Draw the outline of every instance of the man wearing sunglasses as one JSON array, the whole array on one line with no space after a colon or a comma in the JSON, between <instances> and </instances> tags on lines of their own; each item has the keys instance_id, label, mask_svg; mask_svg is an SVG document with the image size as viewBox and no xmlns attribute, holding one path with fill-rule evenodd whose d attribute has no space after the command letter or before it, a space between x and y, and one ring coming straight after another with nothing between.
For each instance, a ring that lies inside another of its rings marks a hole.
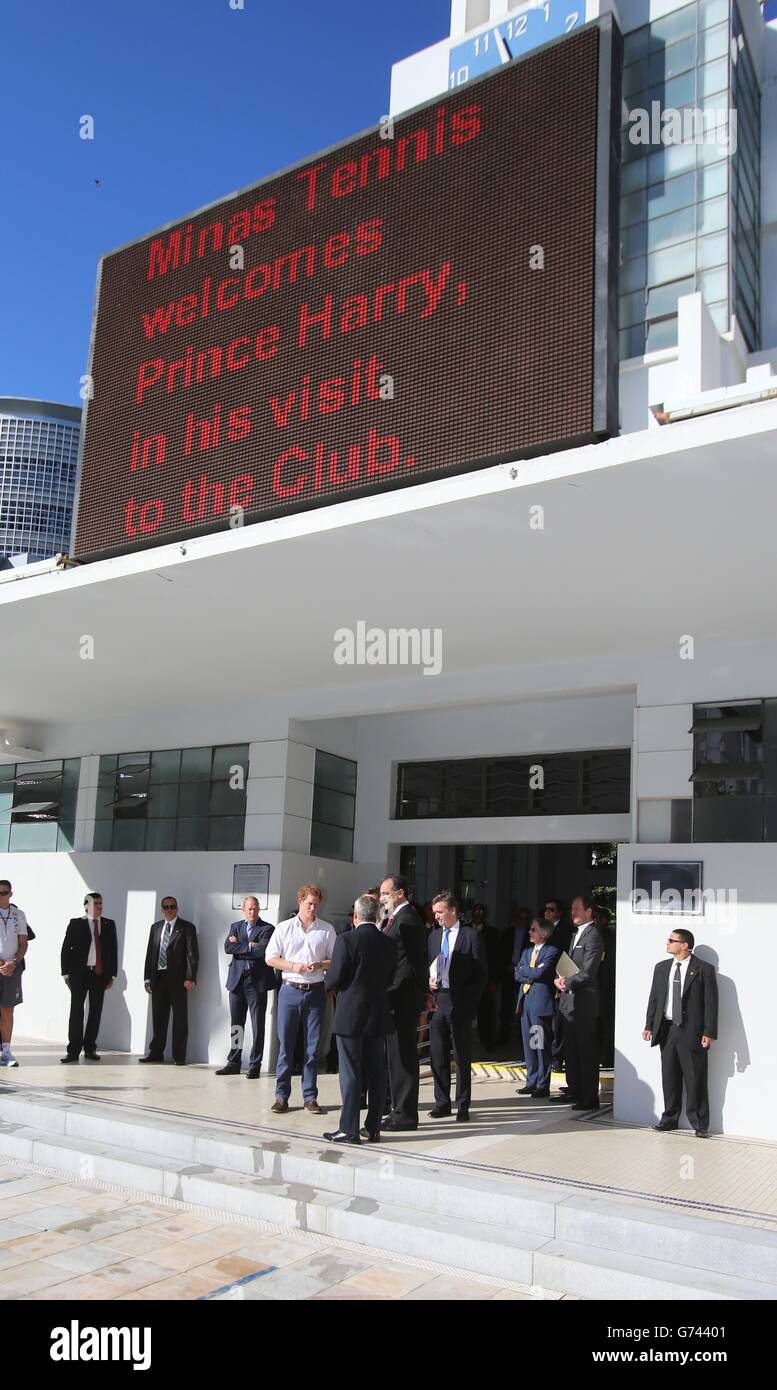
<instances>
[{"instance_id":1,"label":"man wearing sunglasses","mask_svg":"<svg viewBox=\"0 0 777 1390\"><path fill-rule=\"evenodd\" d=\"M15 1005L22 1002L21 978L23 958L27 950L28 932L26 917L23 911L10 901L12 886L9 880L0 880L0 1036L2 1043L0 1062L1 1066L18 1067L18 1062L10 1051Z\"/></svg>"},{"instance_id":2,"label":"man wearing sunglasses","mask_svg":"<svg viewBox=\"0 0 777 1390\"><path fill-rule=\"evenodd\" d=\"M150 930L144 973L146 991L151 995L153 1032L147 1056L138 1060L144 1063L163 1063L171 1009L173 1016L172 1047L175 1065L185 1065L188 1030L188 994L196 985L199 958L196 926L192 923L179 917L177 901L171 894L162 899L162 919L154 923Z\"/></svg>"},{"instance_id":3,"label":"man wearing sunglasses","mask_svg":"<svg viewBox=\"0 0 777 1390\"><path fill-rule=\"evenodd\" d=\"M708 1068L709 1048L717 1037L718 1011L718 990L715 968L692 953L695 942L693 934L686 929L674 929L669 936L666 947L671 959L656 964L643 1035L644 1040L660 1046L664 1103L664 1112L655 1129L661 1132L678 1129L684 1084L688 1119L697 1137L706 1137L709 1129Z\"/></svg>"}]
</instances>

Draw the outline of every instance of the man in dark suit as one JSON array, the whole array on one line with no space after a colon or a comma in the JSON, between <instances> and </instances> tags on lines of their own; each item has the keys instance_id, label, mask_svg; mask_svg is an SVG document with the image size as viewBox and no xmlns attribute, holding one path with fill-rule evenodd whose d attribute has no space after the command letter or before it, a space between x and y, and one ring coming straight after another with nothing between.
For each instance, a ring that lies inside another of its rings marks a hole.
<instances>
[{"instance_id":1,"label":"man in dark suit","mask_svg":"<svg viewBox=\"0 0 777 1390\"><path fill-rule=\"evenodd\" d=\"M376 926L381 904L370 895L364 893L354 903L354 930L337 937L326 978L327 992L335 996L334 1032L337 1037L342 1108L338 1129L322 1136L331 1143L360 1145L360 1103L363 1090L363 1070L369 1102L363 1135L370 1143L379 1141L382 1103L385 1092L385 1037L391 1023L388 991L396 971L398 953L396 943Z\"/></svg>"},{"instance_id":2,"label":"man in dark suit","mask_svg":"<svg viewBox=\"0 0 777 1390\"><path fill-rule=\"evenodd\" d=\"M419 1070L418 1047L418 1021L427 994L427 933L426 926L408 901L408 882L401 875L390 875L380 885L380 904L386 913L381 925L383 933L394 942L397 950L397 964L388 995L393 1025L386 1037L386 1046L391 1102L390 1113L382 1128L389 1131L416 1130L418 1125Z\"/></svg>"},{"instance_id":3,"label":"man in dark suit","mask_svg":"<svg viewBox=\"0 0 777 1390\"><path fill-rule=\"evenodd\" d=\"M177 901L171 894L162 899L163 918L153 923L149 935L144 974L146 992L151 993L153 1031L147 1056L138 1060L145 1063L163 1063L171 1008L173 1015L172 1051L175 1065L185 1066L186 1047L188 1035L188 994L196 985L199 957L196 928L193 923L179 918Z\"/></svg>"},{"instance_id":4,"label":"man in dark suit","mask_svg":"<svg viewBox=\"0 0 777 1390\"><path fill-rule=\"evenodd\" d=\"M574 932L571 922L566 918L565 902L554 895L545 899L543 916L546 923L550 924L552 931L550 940L559 953L568 952ZM563 1044L563 1027L557 998L555 1005L554 1014L552 1050L552 1069L558 1071L562 1070L564 1053Z\"/></svg>"},{"instance_id":5,"label":"man in dark suit","mask_svg":"<svg viewBox=\"0 0 777 1390\"><path fill-rule=\"evenodd\" d=\"M603 950L602 939L593 921L594 903L588 895L580 895L573 900L571 909L575 935L568 953L579 972L566 978L557 976L555 984L560 993L559 1010L561 1016L567 1085L567 1094L556 1099L558 1103L572 1104L574 1110L595 1110L599 1108L598 1030L599 994L597 979Z\"/></svg>"},{"instance_id":6,"label":"man in dark suit","mask_svg":"<svg viewBox=\"0 0 777 1390\"><path fill-rule=\"evenodd\" d=\"M97 1052L97 1042L105 990L111 987L118 972L118 947L115 921L102 916L103 899L100 893L91 892L84 897L85 916L71 918L67 926L61 950L61 972L71 994L67 1054L59 1060L65 1064L78 1062L82 1046L87 1060L97 1062L101 1060ZM89 1002L87 1025L84 1030L84 1007L87 997Z\"/></svg>"},{"instance_id":7,"label":"man in dark suit","mask_svg":"<svg viewBox=\"0 0 777 1390\"><path fill-rule=\"evenodd\" d=\"M664 1111L656 1131L677 1130L682 1104L683 1081L685 1085L687 1115L697 1137L706 1137L709 1129L708 1070L709 1047L717 1037L718 1011L718 989L715 968L693 954L694 936L689 930L675 929L669 935L666 948L672 959L658 963L655 967L643 1036L653 1046L660 1045L664 1102Z\"/></svg>"},{"instance_id":8,"label":"man in dark suit","mask_svg":"<svg viewBox=\"0 0 777 1390\"><path fill-rule=\"evenodd\" d=\"M549 1097L555 992L555 968L560 952L552 942L552 926L536 917L530 928L530 945L523 953L515 972L519 992L518 1005L521 1021L526 1069L526 1084L519 1093L538 1098Z\"/></svg>"},{"instance_id":9,"label":"man in dark suit","mask_svg":"<svg viewBox=\"0 0 777 1390\"><path fill-rule=\"evenodd\" d=\"M247 1074L248 1079L259 1079L263 1052L268 991L275 988L275 974L265 963L266 948L275 928L260 919L258 898L250 894L243 900L243 919L232 924L224 946L225 951L231 958L226 984L229 995L232 1046L225 1066L217 1071L216 1075L239 1074L241 1066L246 1017L250 1009L253 1041Z\"/></svg>"},{"instance_id":10,"label":"man in dark suit","mask_svg":"<svg viewBox=\"0 0 777 1390\"><path fill-rule=\"evenodd\" d=\"M433 1119L451 1115L451 1049L456 1062L456 1090L457 1122L468 1122L471 1093L471 1033L479 999L487 982L488 970L482 939L478 931L460 924L458 902L453 892L445 891L434 896L433 908L437 925L429 939L430 985L434 1002L430 1028L431 1065L434 1082L435 1104L429 1113Z\"/></svg>"}]
</instances>

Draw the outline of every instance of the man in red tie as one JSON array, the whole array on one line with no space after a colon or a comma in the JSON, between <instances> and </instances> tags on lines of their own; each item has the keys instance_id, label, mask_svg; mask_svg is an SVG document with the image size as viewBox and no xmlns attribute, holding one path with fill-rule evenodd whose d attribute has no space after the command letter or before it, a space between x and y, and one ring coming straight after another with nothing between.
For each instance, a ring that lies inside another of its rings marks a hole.
<instances>
[{"instance_id":1,"label":"man in red tie","mask_svg":"<svg viewBox=\"0 0 777 1390\"><path fill-rule=\"evenodd\" d=\"M85 915L71 919L66 930L61 952L61 972L71 993L71 1003L67 1055L60 1059L64 1064L78 1062L82 1046L87 1060L98 1062L97 1041L105 990L111 987L118 972L118 951L116 926L113 920L102 916L102 895L92 892L84 898ZM89 1001L88 1019L84 1030L84 1007L87 996Z\"/></svg>"}]
</instances>

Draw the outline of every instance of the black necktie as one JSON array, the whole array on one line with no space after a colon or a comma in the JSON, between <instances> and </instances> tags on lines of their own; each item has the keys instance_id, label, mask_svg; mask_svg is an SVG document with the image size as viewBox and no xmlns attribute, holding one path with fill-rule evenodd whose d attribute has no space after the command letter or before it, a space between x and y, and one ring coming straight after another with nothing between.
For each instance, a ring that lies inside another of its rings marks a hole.
<instances>
[{"instance_id":1,"label":"black necktie","mask_svg":"<svg viewBox=\"0 0 777 1390\"><path fill-rule=\"evenodd\" d=\"M671 1012L672 1022L677 1025L682 1024L682 1004L681 981L681 969L679 961L674 972L672 991L672 1005Z\"/></svg>"}]
</instances>

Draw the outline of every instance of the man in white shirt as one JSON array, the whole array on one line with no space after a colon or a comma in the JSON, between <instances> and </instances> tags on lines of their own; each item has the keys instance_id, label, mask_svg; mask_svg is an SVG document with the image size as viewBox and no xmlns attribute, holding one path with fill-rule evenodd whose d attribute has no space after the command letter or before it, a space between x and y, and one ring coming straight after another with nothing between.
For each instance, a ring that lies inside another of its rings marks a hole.
<instances>
[{"instance_id":1,"label":"man in white shirt","mask_svg":"<svg viewBox=\"0 0 777 1390\"><path fill-rule=\"evenodd\" d=\"M301 1026L304 1040L304 1064L302 1084L304 1109L317 1116L323 1113L317 1102L317 1056L326 1001L324 975L330 964L336 938L334 926L317 918L323 893L316 885L306 884L297 891L298 913L277 925L267 945L265 958L267 965L282 972L282 983L278 993L277 1012L279 1051L276 1069L276 1099L270 1110L277 1114L288 1112L295 1044Z\"/></svg>"},{"instance_id":2,"label":"man in white shirt","mask_svg":"<svg viewBox=\"0 0 777 1390\"><path fill-rule=\"evenodd\" d=\"M15 1005L22 1002L21 963L26 952L28 942L26 917L23 911L10 902L12 887L10 880L0 880L0 1037L2 1041L2 1050L0 1054L0 1066L18 1067L18 1063L10 1051Z\"/></svg>"}]
</instances>

